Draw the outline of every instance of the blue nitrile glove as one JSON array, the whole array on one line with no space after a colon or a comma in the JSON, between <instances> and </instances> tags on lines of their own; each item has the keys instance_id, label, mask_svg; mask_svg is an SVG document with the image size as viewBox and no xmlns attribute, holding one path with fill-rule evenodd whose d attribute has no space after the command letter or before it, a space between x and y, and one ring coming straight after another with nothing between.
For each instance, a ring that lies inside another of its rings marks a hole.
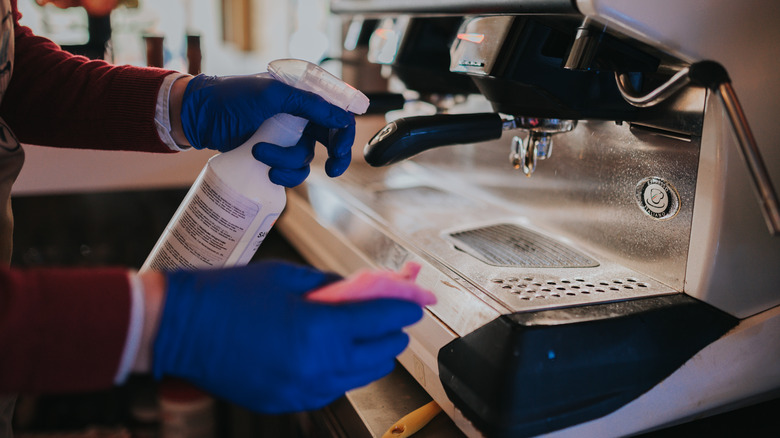
<instances>
[{"instance_id":1,"label":"blue nitrile glove","mask_svg":"<svg viewBox=\"0 0 780 438\"><path fill-rule=\"evenodd\" d=\"M264 152L271 145L261 142L252 149L255 157L272 167L271 180L277 184L292 186L299 184L308 174L308 166L313 156L315 140L326 146L329 157L326 163L326 173L333 177L343 174L349 164L355 133L355 122L354 115L327 102L318 95L291 87L266 75L230 76L223 77L199 75L190 80L183 95L181 115L182 126L187 140L197 149L211 149L223 152L234 149L248 140L265 120L279 113L286 113L308 119L309 125L297 145L277 151Z\"/></svg>"},{"instance_id":2,"label":"blue nitrile glove","mask_svg":"<svg viewBox=\"0 0 780 438\"><path fill-rule=\"evenodd\" d=\"M323 304L305 300L304 293L334 280L334 276L313 269L280 262L258 262L243 267L198 271L183 271L167 274L167 294L154 348L153 373L158 378L168 375L186 379L208 392L255 411L266 413L292 412L319 408L331 402L348 390L365 385L388 374L394 368L394 359L408 344L408 336L400 330L422 318L422 308L411 302L389 299L343 304Z\"/></svg>"},{"instance_id":3,"label":"blue nitrile glove","mask_svg":"<svg viewBox=\"0 0 780 438\"><path fill-rule=\"evenodd\" d=\"M301 184L310 173L309 164L314 156L315 141L327 146L329 155L325 165L326 174L334 178L344 173L351 162L351 146L354 141L356 125L352 124L342 129L327 129L310 122L305 129L301 138L295 146L283 147L267 143L259 143L252 148L253 157L271 167L268 178L275 184L291 187Z\"/></svg>"}]
</instances>

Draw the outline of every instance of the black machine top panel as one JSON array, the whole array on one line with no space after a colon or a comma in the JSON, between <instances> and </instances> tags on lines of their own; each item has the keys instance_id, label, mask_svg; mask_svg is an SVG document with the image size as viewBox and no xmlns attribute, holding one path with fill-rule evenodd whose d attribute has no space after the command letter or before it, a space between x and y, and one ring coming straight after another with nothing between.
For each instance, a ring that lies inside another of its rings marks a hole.
<instances>
[{"instance_id":1,"label":"black machine top panel","mask_svg":"<svg viewBox=\"0 0 780 438\"><path fill-rule=\"evenodd\" d=\"M426 14L479 14L502 13L558 13L569 14L578 12L573 0L430 0L331 0L331 10L335 13L385 13Z\"/></svg>"}]
</instances>

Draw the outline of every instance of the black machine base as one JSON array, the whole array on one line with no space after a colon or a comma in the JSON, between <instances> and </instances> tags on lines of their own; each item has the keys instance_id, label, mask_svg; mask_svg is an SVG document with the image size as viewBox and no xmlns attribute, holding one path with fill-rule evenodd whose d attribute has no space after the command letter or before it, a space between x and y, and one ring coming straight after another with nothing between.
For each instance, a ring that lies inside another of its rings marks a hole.
<instances>
[{"instance_id":1,"label":"black machine base","mask_svg":"<svg viewBox=\"0 0 780 438\"><path fill-rule=\"evenodd\" d=\"M696 353L735 326L738 320L706 304L681 294L620 302L504 315L473 332L448 344L439 351L438 360L440 378L450 400L488 437L524 437L546 433L604 416L643 394L672 373Z\"/></svg>"}]
</instances>

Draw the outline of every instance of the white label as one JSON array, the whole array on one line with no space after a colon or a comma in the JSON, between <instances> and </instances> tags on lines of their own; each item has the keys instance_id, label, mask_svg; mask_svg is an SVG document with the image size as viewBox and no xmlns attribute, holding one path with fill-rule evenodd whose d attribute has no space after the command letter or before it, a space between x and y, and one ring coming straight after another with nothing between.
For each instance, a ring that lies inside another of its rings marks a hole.
<instances>
[{"instance_id":1,"label":"white label","mask_svg":"<svg viewBox=\"0 0 780 438\"><path fill-rule=\"evenodd\" d=\"M243 253L235 262L236 265L244 265L249 263L254 255L257 251L280 215L277 213L271 213L266 216L255 233L254 237L250 244L246 246Z\"/></svg>"},{"instance_id":2,"label":"white label","mask_svg":"<svg viewBox=\"0 0 780 438\"><path fill-rule=\"evenodd\" d=\"M207 167L202 178L192 189L194 191L176 219L172 221L163 237L164 241L150 265L151 269L169 271L179 268L192 269L202 267L221 267L232 253L261 208L259 204L247 198L224 184L211 169Z\"/></svg>"}]
</instances>

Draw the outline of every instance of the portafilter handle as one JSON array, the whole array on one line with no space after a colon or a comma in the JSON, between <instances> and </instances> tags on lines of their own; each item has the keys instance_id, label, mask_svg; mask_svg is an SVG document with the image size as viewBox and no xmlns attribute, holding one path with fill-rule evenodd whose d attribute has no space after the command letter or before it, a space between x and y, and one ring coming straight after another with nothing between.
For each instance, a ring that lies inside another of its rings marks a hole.
<instances>
[{"instance_id":1,"label":"portafilter handle","mask_svg":"<svg viewBox=\"0 0 780 438\"><path fill-rule=\"evenodd\" d=\"M367 163L375 167L386 166L409 158L429 149L448 145L465 144L487 141L500 138L507 122L497 113L476 113L472 114L442 114L401 118L388 124L373 136L364 148L364 156Z\"/></svg>"}]
</instances>

